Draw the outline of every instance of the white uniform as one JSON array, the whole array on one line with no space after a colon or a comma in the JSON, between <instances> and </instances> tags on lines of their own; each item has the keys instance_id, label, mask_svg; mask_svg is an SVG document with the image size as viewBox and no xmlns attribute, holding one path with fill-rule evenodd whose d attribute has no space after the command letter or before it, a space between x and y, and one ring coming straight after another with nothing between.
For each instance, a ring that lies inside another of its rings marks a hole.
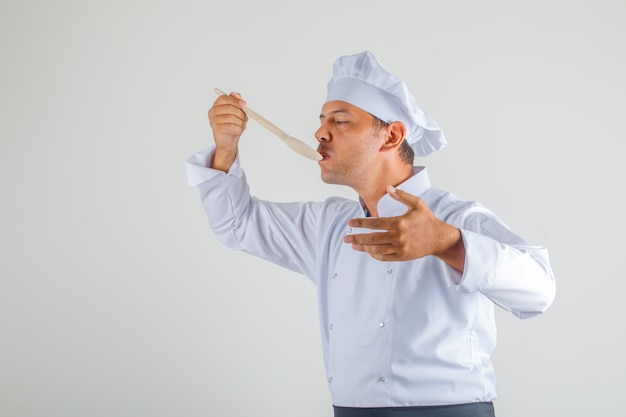
<instances>
[{"instance_id":1,"label":"white uniform","mask_svg":"<svg viewBox=\"0 0 626 417\"><path fill-rule=\"evenodd\" d=\"M317 287L321 334L328 382L334 405L348 407L390 407L452 404L494 400L496 396L494 371L489 357L497 343L493 303L522 318L532 317L544 311L554 300L555 284L545 248L530 245L511 231L490 211L475 202L466 202L447 192L432 188L425 168L415 167L415 175L397 188L422 198L438 218L460 229L466 250L465 269L463 275L433 256L406 262L381 262L343 242L345 234L370 232L364 229L352 230L346 225L349 219L367 216L360 202L339 198L330 198L323 202L307 203L271 203L251 197L243 172L236 160L228 174L204 166L207 160L212 161L212 148L189 157L187 163L188 183L198 188L211 226L218 239L230 248L250 253L307 276ZM402 215L407 207L385 195L377 205L380 217Z\"/></svg>"}]
</instances>

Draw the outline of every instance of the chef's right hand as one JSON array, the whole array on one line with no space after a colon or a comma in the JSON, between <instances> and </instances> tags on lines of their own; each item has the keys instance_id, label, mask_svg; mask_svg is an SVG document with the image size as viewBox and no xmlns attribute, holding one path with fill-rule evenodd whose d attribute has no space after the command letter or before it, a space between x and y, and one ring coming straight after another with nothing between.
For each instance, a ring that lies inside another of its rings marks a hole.
<instances>
[{"instance_id":1,"label":"chef's right hand","mask_svg":"<svg viewBox=\"0 0 626 417\"><path fill-rule=\"evenodd\" d=\"M212 168L228 172L237 155L238 143L241 136L246 127L248 118L243 109L247 104L238 93L232 93L229 95L223 95L219 96L208 113L210 123L213 133L216 149L213 161L211 165Z\"/></svg>"}]
</instances>

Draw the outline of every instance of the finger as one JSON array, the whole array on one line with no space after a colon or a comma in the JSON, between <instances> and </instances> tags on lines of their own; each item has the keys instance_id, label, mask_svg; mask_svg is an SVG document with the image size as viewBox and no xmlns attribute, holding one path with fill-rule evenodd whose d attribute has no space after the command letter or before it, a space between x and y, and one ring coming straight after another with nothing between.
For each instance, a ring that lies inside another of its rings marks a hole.
<instances>
[{"instance_id":1,"label":"finger","mask_svg":"<svg viewBox=\"0 0 626 417\"><path fill-rule=\"evenodd\" d=\"M352 219L348 221L348 225L352 227L363 228L367 228L377 230L389 230L393 229L397 222L397 217L369 217L367 218L358 218Z\"/></svg>"},{"instance_id":2,"label":"finger","mask_svg":"<svg viewBox=\"0 0 626 417\"><path fill-rule=\"evenodd\" d=\"M386 232L385 233L378 232L374 233L360 234L348 235L344 236L344 242L347 243L363 245L387 245L393 243L395 234Z\"/></svg>"},{"instance_id":3,"label":"finger","mask_svg":"<svg viewBox=\"0 0 626 417\"><path fill-rule=\"evenodd\" d=\"M231 92L230 95L231 96L239 100L237 103L238 106L243 109L244 108L247 106L247 102L243 99L240 93L235 92Z\"/></svg>"},{"instance_id":4,"label":"finger","mask_svg":"<svg viewBox=\"0 0 626 417\"><path fill-rule=\"evenodd\" d=\"M375 259L380 261L391 262L402 261L406 260L400 254L396 253L391 253L393 254L370 254L371 257Z\"/></svg>"},{"instance_id":5,"label":"finger","mask_svg":"<svg viewBox=\"0 0 626 417\"><path fill-rule=\"evenodd\" d=\"M223 140L230 141L241 136L243 132L246 128L248 119L246 115L242 110L229 105L214 107L209 111L209 120L216 143L223 143Z\"/></svg>"},{"instance_id":6,"label":"finger","mask_svg":"<svg viewBox=\"0 0 626 417\"><path fill-rule=\"evenodd\" d=\"M387 192L391 197L407 206L407 207L415 209L419 206L421 200L418 196L413 195L389 185L387 187Z\"/></svg>"},{"instance_id":7,"label":"finger","mask_svg":"<svg viewBox=\"0 0 626 417\"><path fill-rule=\"evenodd\" d=\"M230 104L223 104L221 105L215 105L208 111L208 115L210 120L220 121L224 123L237 123L237 119L244 123L248 121L248 117L242 109L237 107Z\"/></svg>"},{"instance_id":8,"label":"finger","mask_svg":"<svg viewBox=\"0 0 626 417\"><path fill-rule=\"evenodd\" d=\"M365 252L369 254L374 257L397 255L397 251L393 245L389 244L379 244L375 245L367 244L361 244L355 243L351 245L353 249L358 251Z\"/></svg>"},{"instance_id":9,"label":"finger","mask_svg":"<svg viewBox=\"0 0 626 417\"><path fill-rule=\"evenodd\" d=\"M247 118L245 114L222 113L216 112L209 112L209 118L212 125L223 125L227 124L242 125L246 124Z\"/></svg>"},{"instance_id":10,"label":"finger","mask_svg":"<svg viewBox=\"0 0 626 417\"><path fill-rule=\"evenodd\" d=\"M227 105L231 105L242 109L247 106L247 102L241 98L241 96L237 93L231 93L231 95L221 95L214 101L214 106Z\"/></svg>"}]
</instances>

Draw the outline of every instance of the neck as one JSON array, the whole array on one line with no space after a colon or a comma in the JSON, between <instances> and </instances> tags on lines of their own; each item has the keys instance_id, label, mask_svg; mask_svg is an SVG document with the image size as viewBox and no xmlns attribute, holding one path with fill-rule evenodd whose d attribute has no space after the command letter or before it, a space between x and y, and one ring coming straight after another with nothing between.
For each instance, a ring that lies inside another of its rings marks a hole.
<instances>
[{"instance_id":1,"label":"neck","mask_svg":"<svg viewBox=\"0 0 626 417\"><path fill-rule=\"evenodd\" d=\"M355 188L355 190L363 201L370 216L374 217L378 217L377 205L380 200L387 192L387 186L391 185L395 187L407 180L413 175L413 166L406 164L396 164L395 166L385 167L374 174L366 184Z\"/></svg>"}]
</instances>

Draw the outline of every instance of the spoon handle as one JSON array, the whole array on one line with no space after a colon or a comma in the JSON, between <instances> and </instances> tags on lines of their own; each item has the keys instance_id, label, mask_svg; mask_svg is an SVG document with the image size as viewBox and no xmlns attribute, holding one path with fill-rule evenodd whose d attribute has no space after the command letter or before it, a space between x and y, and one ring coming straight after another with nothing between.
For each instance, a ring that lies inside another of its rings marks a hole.
<instances>
[{"instance_id":1,"label":"spoon handle","mask_svg":"<svg viewBox=\"0 0 626 417\"><path fill-rule=\"evenodd\" d=\"M323 157L315 150L303 142L289 135L265 118L248 107L242 109L248 116L256 121L261 125L278 137L294 151L310 159L317 161ZM219 95L228 95L220 89L214 88L214 92Z\"/></svg>"}]
</instances>

